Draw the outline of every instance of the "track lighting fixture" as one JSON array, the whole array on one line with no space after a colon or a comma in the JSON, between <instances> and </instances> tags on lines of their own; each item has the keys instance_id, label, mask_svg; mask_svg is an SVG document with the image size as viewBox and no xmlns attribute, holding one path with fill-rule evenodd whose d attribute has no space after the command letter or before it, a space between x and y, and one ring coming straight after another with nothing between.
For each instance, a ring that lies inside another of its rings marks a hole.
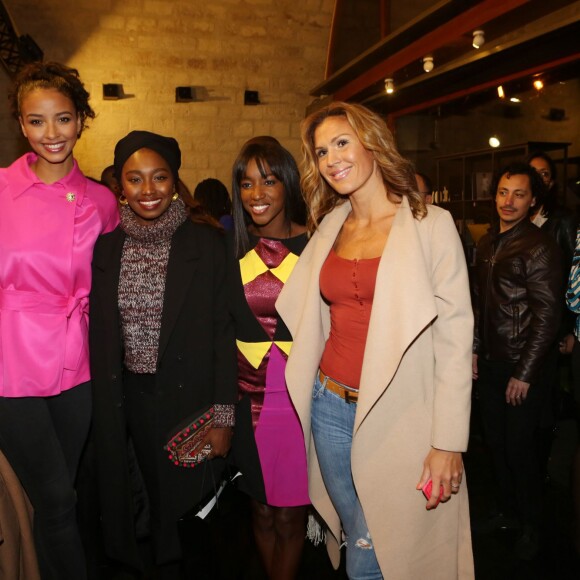
<instances>
[{"instance_id":1,"label":"track lighting fixture","mask_svg":"<svg viewBox=\"0 0 580 580\"><path fill-rule=\"evenodd\" d=\"M472 46L477 49L479 49L485 42L485 38L484 31L482 30L477 30L473 32L473 37Z\"/></svg>"}]
</instances>

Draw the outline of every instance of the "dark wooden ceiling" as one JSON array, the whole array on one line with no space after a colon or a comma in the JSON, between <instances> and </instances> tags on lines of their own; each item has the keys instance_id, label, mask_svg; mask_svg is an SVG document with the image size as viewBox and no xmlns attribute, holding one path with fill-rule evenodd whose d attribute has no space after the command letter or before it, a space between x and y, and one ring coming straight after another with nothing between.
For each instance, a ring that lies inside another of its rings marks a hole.
<instances>
[{"instance_id":1,"label":"dark wooden ceiling","mask_svg":"<svg viewBox=\"0 0 580 580\"><path fill-rule=\"evenodd\" d=\"M311 110L330 99L361 102L387 115L398 115L426 109L493 89L500 83L511 83L540 74L547 80L561 76L580 76L580 1L560 0L446 0L436 4L403 27L389 35L331 75L310 92L321 100L312 104ZM486 43L478 50L472 47L472 32L478 29L485 30ZM435 67L429 74L423 71L422 58L429 55L434 57ZM384 90L384 78L394 78L396 92L388 96Z\"/></svg>"}]
</instances>

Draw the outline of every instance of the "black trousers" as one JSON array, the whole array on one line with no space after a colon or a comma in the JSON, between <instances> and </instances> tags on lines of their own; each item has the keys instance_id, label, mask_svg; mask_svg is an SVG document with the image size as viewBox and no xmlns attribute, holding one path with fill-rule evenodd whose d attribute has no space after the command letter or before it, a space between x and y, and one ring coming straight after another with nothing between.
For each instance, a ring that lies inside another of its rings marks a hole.
<instances>
[{"instance_id":1,"label":"black trousers","mask_svg":"<svg viewBox=\"0 0 580 580\"><path fill-rule=\"evenodd\" d=\"M506 403L505 393L508 382L514 371L515 364L496 361L488 361L480 357L478 361L479 378L478 387L481 413L485 436L493 461L496 483L495 487L497 506L500 511L517 515L523 524L538 526L541 518L542 502L542 478L537 448L536 434L541 421L544 405L549 404L550 388L549 374L545 370L535 383L531 384L527 398L522 405L514 406Z\"/></svg>"},{"instance_id":2,"label":"black trousers","mask_svg":"<svg viewBox=\"0 0 580 580\"><path fill-rule=\"evenodd\" d=\"M91 412L91 388L88 382L53 397L0 398L0 446L19 478L34 508L34 538L42 580L83 580L87 576L84 554L76 520L76 497L74 483L81 452L87 436Z\"/></svg>"}]
</instances>

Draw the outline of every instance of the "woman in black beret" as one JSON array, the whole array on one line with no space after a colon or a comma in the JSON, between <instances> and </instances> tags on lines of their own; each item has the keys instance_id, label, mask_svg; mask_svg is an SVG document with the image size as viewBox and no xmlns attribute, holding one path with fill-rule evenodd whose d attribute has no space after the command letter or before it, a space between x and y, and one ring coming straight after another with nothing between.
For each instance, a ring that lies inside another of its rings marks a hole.
<instances>
[{"instance_id":1,"label":"woman in black beret","mask_svg":"<svg viewBox=\"0 0 580 580\"><path fill-rule=\"evenodd\" d=\"M101 238L94 251L90 334L94 392L94 440L97 457L99 496L107 555L138 570L143 568L136 540L127 444L131 439L150 503L150 527L154 560L161 578L179 579L182 552L177 523L180 517L213 488L213 481L220 477L230 445L236 396L236 365L234 337L226 303L224 245L222 235L201 216L193 218L176 192L182 156L176 140L145 131L133 131L115 145L114 171L122 189L119 228ZM204 453L210 461L192 467L174 464L164 447L181 422L210 406L214 411L213 425L204 439Z\"/></svg>"}]
</instances>

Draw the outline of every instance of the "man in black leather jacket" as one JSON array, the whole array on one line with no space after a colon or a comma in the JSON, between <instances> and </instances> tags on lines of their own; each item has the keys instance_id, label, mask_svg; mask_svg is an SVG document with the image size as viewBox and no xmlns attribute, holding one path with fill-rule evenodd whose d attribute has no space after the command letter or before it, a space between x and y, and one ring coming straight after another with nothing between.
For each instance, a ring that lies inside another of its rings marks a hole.
<instances>
[{"instance_id":1,"label":"man in black leather jacket","mask_svg":"<svg viewBox=\"0 0 580 580\"><path fill-rule=\"evenodd\" d=\"M516 554L523 559L532 559L538 548L538 529L541 513L542 480L534 436L539 424L543 406L549 403L549 360L557 354L556 340L561 317L563 289L562 259L561 252L553 238L530 222L529 216L543 190L541 179L534 169L523 163L514 163L500 172L496 190L496 205L499 221L478 243L476 257L475 310L476 320L473 371L477 384L484 431L494 461L498 510L490 519L491 527L506 527L517 524L521 526L521 535L515 546Z\"/></svg>"}]
</instances>

